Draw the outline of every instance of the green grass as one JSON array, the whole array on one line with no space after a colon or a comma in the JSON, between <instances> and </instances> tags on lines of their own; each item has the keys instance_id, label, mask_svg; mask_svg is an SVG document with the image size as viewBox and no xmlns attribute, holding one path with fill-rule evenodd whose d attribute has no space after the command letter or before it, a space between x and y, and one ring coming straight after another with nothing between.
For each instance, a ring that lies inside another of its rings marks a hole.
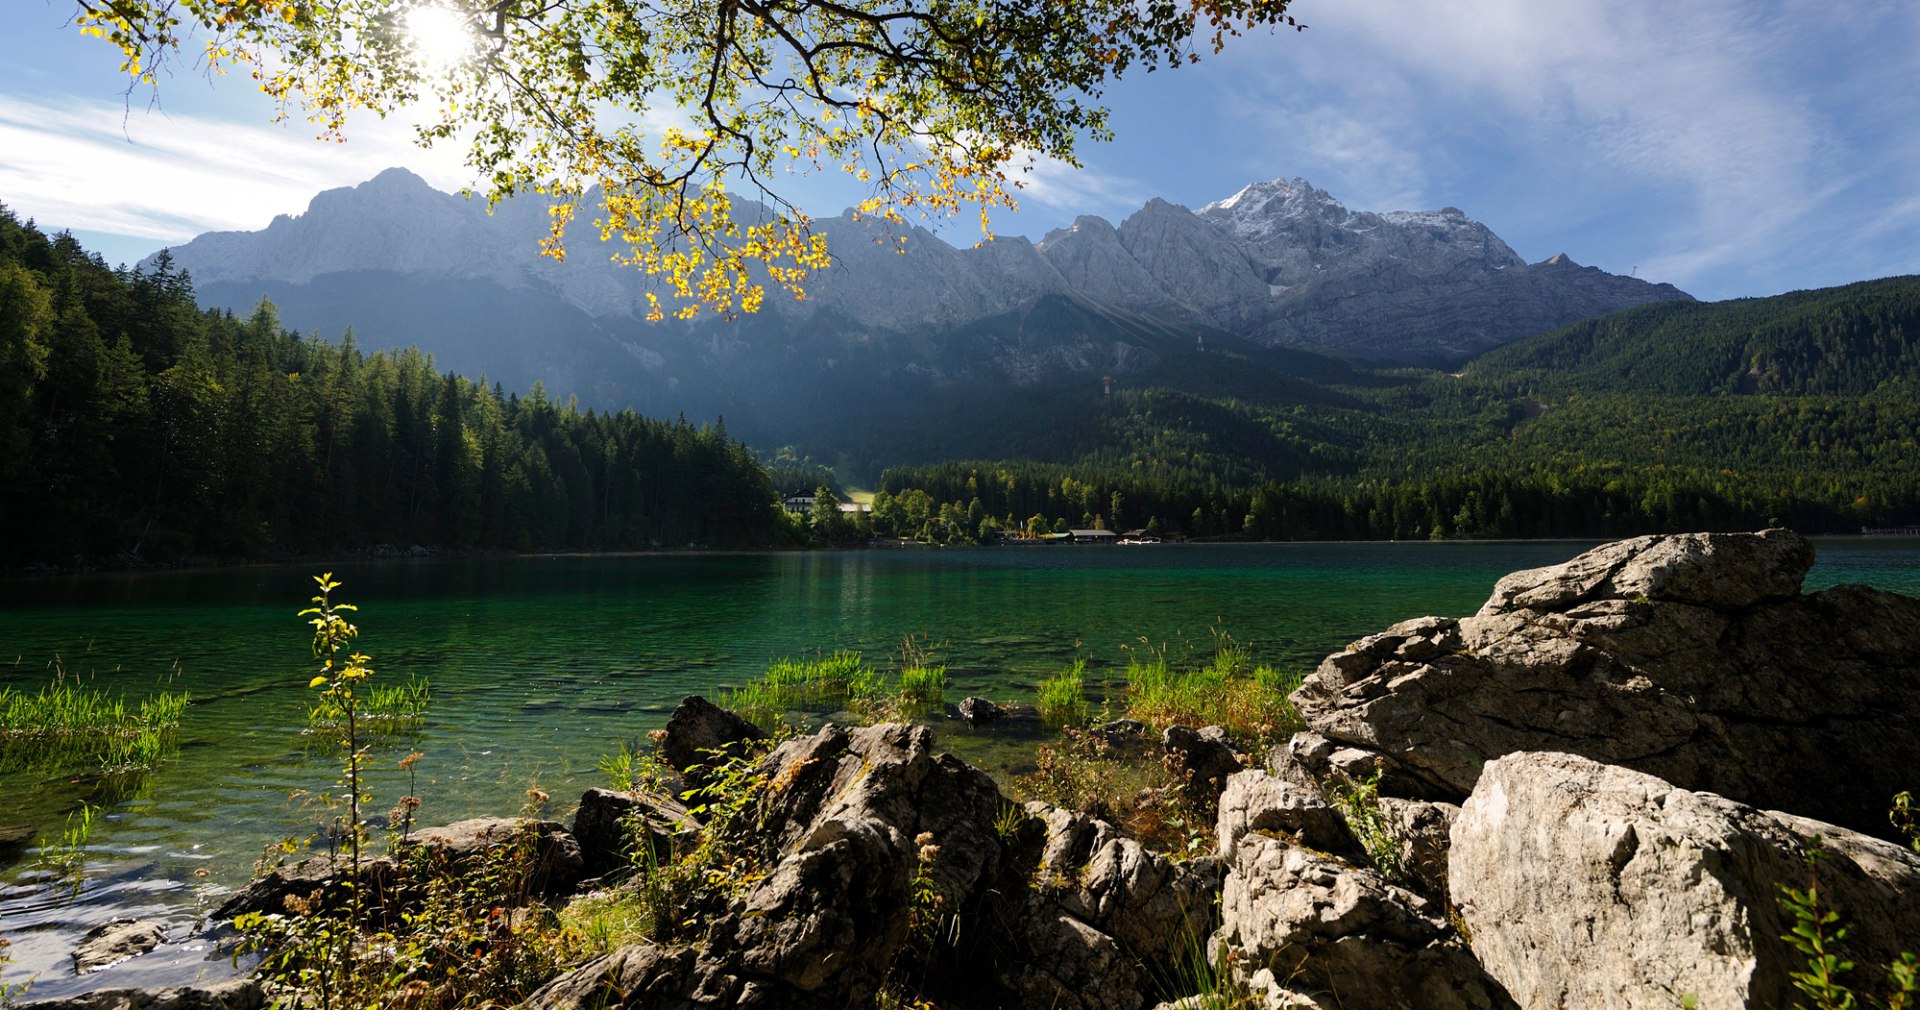
<instances>
[{"instance_id":1,"label":"green grass","mask_svg":"<svg viewBox=\"0 0 1920 1010\"><path fill-rule=\"evenodd\" d=\"M1067 669L1042 681L1038 686L1037 706L1043 725L1050 729L1084 725L1088 717L1088 704L1085 693L1085 680L1086 662L1082 659L1076 659Z\"/></svg>"},{"instance_id":2,"label":"green grass","mask_svg":"<svg viewBox=\"0 0 1920 1010\"><path fill-rule=\"evenodd\" d=\"M37 861L39 866L78 888L85 864L85 849L94 826L97 808L84 803L79 810L67 817L64 828L58 837L44 837L40 839Z\"/></svg>"},{"instance_id":3,"label":"green grass","mask_svg":"<svg viewBox=\"0 0 1920 1010\"><path fill-rule=\"evenodd\" d=\"M130 706L123 694L74 681L57 668L54 681L35 692L0 687L0 772L61 768L93 763L109 773L149 769L162 760L174 745L177 728L190 699L186 692L161 692Z\"/></svg>"},{"instance_id":4,"label":"green grass","mask_svg":"<svg viewBox=\"0 0 1920 1010\"><path fill-rule=\"evenodd\" d=\"M424 722L432 697L430 682L423 678L410 678L406 683L389 686L369 685L361 692L357 692L356 719L358 731L375 734L392 734L414 729ZM328 733L344 732L344 725L339 716L337 705L321 704L309 709L309 731Z\"/></svg>"},{"instance_id":5,"label":"green grass","mask_svg":"<svg viewBox=\"0 0 1920 1010\"><path fill-rule=\"evenodd\" d=\"M859 651L843 650L813 659L782 658L771 663L764 674L740 686L722 691L719 704L765 729L773 729L791 712L827 713L847 711L859 720L914 719L944 704L947 676L946 665L931 662L925 650L909 640L903 648L900 671L893 676L870 665Z\"/></svg>"},{"instance_id":6,"label":"green grass","mask_svg":"<svg viewBox=\"0 0 1920 1010\"><path fill-rule=\"evenodd\" d=\"M859 652L843 650L815 659L782 658L771 663L763 675L738 688L722 691L720 705L767 729L780 722L788 711L829 711L841 708L858 710L889 692L885 677L870 667Z\"/></svg>"},{"instance_id":7,"label":"green grass","mask_svg":"<svg viewBox=\"0 0 1920 1010\"><path fill-rule=\"evenodd\" d=\"M1195 726L1220 725L1236 739L1248 744L1272 742L1289 736L1303 726L1287 697L1299 685L1303 674L1283 673L1269 666L1254 663L1246 646L1223 643L1205 667L1184 671L1171 668L1163 652L1157 650L1131 660L1126 671L1125 708L1129 717L1159 728L1175 725Z\"/></svg>"}]
</instances>

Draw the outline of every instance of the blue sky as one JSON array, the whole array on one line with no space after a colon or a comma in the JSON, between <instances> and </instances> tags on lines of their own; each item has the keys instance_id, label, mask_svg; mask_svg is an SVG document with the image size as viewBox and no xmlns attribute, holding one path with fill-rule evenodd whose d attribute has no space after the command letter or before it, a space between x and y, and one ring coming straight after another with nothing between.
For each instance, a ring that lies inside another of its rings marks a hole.
<instances>
[{"instance_id":1,"label":"blue sky","mask_svg":"<svg viewBox=\"0 0 1920 1010\"><path fill-rule=\"evenodd\" d=\"M1676 284L1705 299L1760 295L1920 270L1920 5L1905 0L1765 3L1752 0L1298 0L1293 10L1309 31L1246 38L1202 65L1124 80L1109 91L1117 140L1083 147L1083 169L1047 164L1030 176L1019 215L996 218L996 231L1037 237L1086 213L1117 221L1154 195L1196 208L1258 179L1304 177L1357 210L1459 208L1490 226L1529 261L1564 252L1580 262ZM128 261L206 230L262 228L276 213L299 213L317 190L360 182L387 166L405 164L445 190L467 183L457 150L421 152L402 124L367 120L351 127L347 144L318 143L302 123L271 125L272 105L242 76L209 80L183 67L157 93L128 92L110 48L65 26L70 0L8 0L0 10L0 202L49 228L69 228L112 261ZM835 214L853 195L824 180L795 179L790 191L813 214ZM964 222L945 231L956 243L974 239Z\"/></svg>"}]
</instances>

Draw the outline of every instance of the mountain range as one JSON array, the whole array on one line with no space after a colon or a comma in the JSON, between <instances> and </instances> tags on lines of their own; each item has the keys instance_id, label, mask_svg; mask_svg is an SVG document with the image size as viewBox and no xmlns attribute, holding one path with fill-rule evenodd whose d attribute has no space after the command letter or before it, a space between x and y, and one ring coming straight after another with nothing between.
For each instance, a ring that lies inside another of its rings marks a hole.
<instances>
[{"instance_id":1,"label":"mountain range","mask_svg":"<svg viewBox=\"0 0 1920 1010\"><path fill-rule=\"evenodd\" d=\"M804 412L873 410L921 402L930 393L964 398L1062 382L1141 381L1178 352L1197 345L1306 350L1380 364L1453 365L1480 351L1572 322L1651 302L1692 300L1677 289L1578 265L1563 254L1529 265L1487 227L1453 208L1427 212L1355 212L1303 179L1264 181L1195 211L1156 198L1117 225L1090 215L1033 243L1016 235L958 249L922 227L888 233L850 213L817 221L835 263L809 280L806 301L771 296L761 313L737 321L643 322L651 279L599 256L581 228L564 263L538 254L549 216L538 198L507 200L489 214L484 203L437 191L405 169L391 169L358 186L319 193L302 215L277 217L264 231L208 233L168 251L176 267L190 271L203 304L246 312L269 297L287 325L333 337L351 326L362 346L420 346L448 368L525 388L536 380L592 405L727 418L746 437L767 437ZM750 203L735 210L738 219L765 212Z\"/></svg>"}]
</instances>

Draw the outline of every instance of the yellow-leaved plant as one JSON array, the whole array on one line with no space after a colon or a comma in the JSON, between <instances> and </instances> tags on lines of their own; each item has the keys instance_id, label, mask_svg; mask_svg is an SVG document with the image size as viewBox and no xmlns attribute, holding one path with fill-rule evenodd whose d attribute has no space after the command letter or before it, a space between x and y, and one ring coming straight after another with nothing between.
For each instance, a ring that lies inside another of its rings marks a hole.
<instances>
[{"instance_id":1,"label":"yellow-leaved plant","mask_svg":"<svg viewBox=\"0 0 1920 1010\"><path fill-rule=\"evenodd\" d=\"M807 215L778 194L772 180L781 173L843 172L870 193L857 212L893 225L977 208L984 233L992 207L1011 207L1024 170L1045 159L1073 165L1078 141L1110 137L1103 89L1131 69L1168 69L1196 61L1247 30L1301 27L1286 13L1290 0L1091 0L1019 4L985 0L330 0L76 0L79 30L113 43L128 74L147 82L194 37L209 70L245 66L286 115L302 111L326 139L341 140L351 111L419 116L418 142L459 141L490 200L533 191L552 201L548 254L562 256L565 233L584 202L596 206L599 237L624 243L620 258L657 278L651 315L661 317L661 295L679 300L675 315L691 318L704 305L725 314L759 309L769 285L802 299L806 277L829 261ZM737 189L761 198L765 210L742 215L731 194Z\"/></svg>"}]
</instances>

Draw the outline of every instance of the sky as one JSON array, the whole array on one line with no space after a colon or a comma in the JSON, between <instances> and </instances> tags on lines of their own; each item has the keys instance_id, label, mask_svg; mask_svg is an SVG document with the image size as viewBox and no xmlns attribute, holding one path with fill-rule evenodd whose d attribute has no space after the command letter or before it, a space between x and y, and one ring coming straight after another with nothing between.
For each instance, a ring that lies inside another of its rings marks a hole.
<instances>
[{"instance_id":1,"label":"sky","mask_svg":"<svg viewBox=\"0 0 1920 1010\"><path fill-rule=\"evenodd\" d=\"M1920 271L1920 5L1906 0L1686 0L1297 0L1291 11L1309 30L1247 36L1194 67L1126 78L1107 91L1116 139L1081 146L1081 168L1046 163L1027 177L1018 214L996 216L994 231L1037 238L1085 213L1120 221L1155 195L1195 209L1257 180L1303 177L1356 211L1458 208L1489 226L1530 262L1564 252L1580 263L1676 285L1704 300L1752 296ZM243 74L211 79L184 66L151 90L129 89L113 49L67 25L72 0L6 0L0 7L0 203L49 230L68 229L111 262L129 262L208 230L262 229L277 213L300 213L318 190L358 183L399 164L450 191L472 182L457 149L419 150L404 122L365 119L350 124L346 144L319 142L303 122L273 124L273 105ZM837 182L795 177L783 191L815 216L833 215L856 195ZM979 238L966 219L942 230L956 244Z\"/></svg>"}]
</instances>

